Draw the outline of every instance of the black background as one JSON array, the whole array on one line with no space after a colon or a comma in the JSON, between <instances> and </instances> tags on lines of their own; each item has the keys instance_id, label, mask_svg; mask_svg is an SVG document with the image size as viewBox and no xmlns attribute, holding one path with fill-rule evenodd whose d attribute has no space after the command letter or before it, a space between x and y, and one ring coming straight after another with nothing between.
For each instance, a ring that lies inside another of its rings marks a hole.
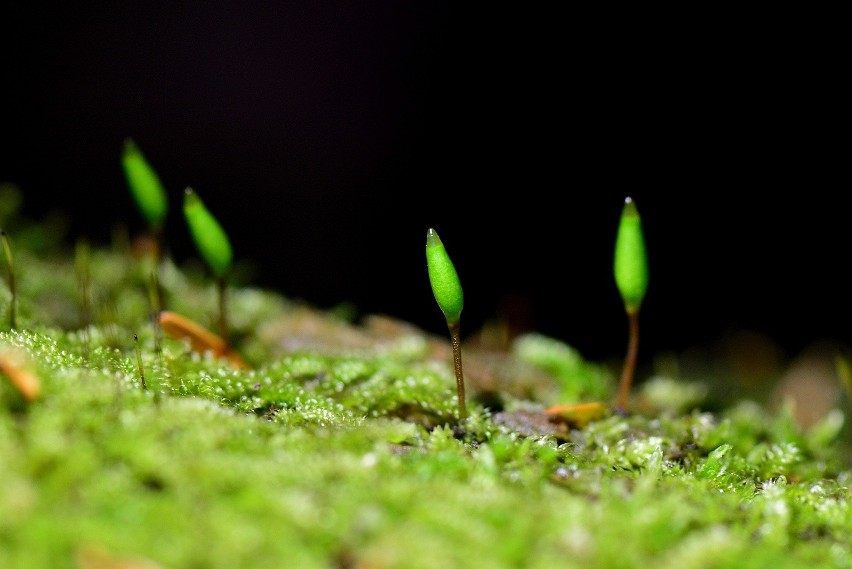
<instances>
[{"instance_id":1,"label":"black background","mask_svg":"<svg viewBox=\"0 0 852 569\"><path fill-rule=\"evenodd\" d=\"M388 313L440 334L447 331L428 284L424 251L427 228L436 228L455 263L466 292L461 332L471 334L502 311L510 298L526 298L528 325L569 342L593 359L621 355L626 343L626 321L612 275L612 247L623 199L632 195L643 215L652 279L642 311L642 358L663 350L680 350L714 341L731 330L752 329L770 336L791 355L823 338L850 341L848 124L840 37L831 31L836 15L811 13L621 12L606 7L594 13L529 3L505 8L485 3L429 2L111 3L96 4L13 2L4 4L0 180L15 183L23 191L25 212L35 220L56 209L70 215L69 236L107 241L116 223L140 232L144 226L128 195L119 160L123 139L132 136L160 174L172 197L167 232L170 249L179 262L195 255L179 213L183 188L192 185L229 232L238 260L252 268L251 282L326 309L350 301L363 313Z\"/></svg>"}]
</instances>

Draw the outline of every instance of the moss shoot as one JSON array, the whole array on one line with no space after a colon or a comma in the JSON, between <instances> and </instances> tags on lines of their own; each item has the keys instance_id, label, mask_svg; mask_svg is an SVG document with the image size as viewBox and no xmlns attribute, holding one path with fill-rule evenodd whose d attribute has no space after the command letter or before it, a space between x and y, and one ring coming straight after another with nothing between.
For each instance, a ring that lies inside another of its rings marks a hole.
<instances>
[{"instance_id":1,"label":"moss shoot","mask_svg":"<svg viewBox=\"0 0 852 569\"><path fill-rule=\"evenodd\" d=\"M520 335L504 353L466 346L469 405L464 431L455 428L457 402L446 340L391 318L374 316L355 323L267 290L235 285L232 292L234 338L251 367L237 367L187 337L155 334L148 296L124 248L91 246L88 262L90 318L82 330L73 255L56 246L36 251L20 233L14 236L19 269L17 326L0 328L0 527L0 567L38 569L91 567L234 568L288 567L487 568L753 568L852 567L852 474L845 398L811 427L798 423L791 405L772 408L754 400L719 401L687 377L661 378L638 386L635 413L564 416L545 412L550 406L599 400L614 395L612 373L559 340L536 334ZM209 322L209 281L165 258L161 281L174 311L195 322ZM0 309L7 314L11 297L2 286ZM21 372L39 392L20 389Z\"/></svg>"}]
</instances>

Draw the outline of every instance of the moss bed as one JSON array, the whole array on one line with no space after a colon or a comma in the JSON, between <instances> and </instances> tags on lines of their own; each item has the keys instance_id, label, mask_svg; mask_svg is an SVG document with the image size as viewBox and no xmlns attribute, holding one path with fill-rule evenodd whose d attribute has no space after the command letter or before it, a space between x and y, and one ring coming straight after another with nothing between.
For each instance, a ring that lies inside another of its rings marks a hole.
<instances>
[{"instance_id":1,"label":"moss bed","mask_svg":"<svg viewBox=\"0 0 852 569\"><path fill-rule=\"evenodd\" d=\"M707 405L701 384L660 377L637 385L634 398L645 402L627 416L610 413L588 419L547 414L550 405L612 400L613 372L553 338L527 332L500 348L464 345L469 418L459 423L451 352L447 338L430 335L405 322L378 315L353 321L344 311L320 310L272 291L235 284L228 293L232 343L251 367L243 370L161 332L151 317L151 274L156 271L169 309L215 330L216 289L196 266L179 267L167 258L158 266L123 240L81 254L52 241L48 224L11 224L17 282L16 327L10 327L11 293L0 286L0 354L38 377L41 394L31 402L0 374L0 568L370 568L757 568L852 567L852 470L843 404L804 429L787 405L774 409L746 398L721 406Z\"/></svg>"}]
</instances>

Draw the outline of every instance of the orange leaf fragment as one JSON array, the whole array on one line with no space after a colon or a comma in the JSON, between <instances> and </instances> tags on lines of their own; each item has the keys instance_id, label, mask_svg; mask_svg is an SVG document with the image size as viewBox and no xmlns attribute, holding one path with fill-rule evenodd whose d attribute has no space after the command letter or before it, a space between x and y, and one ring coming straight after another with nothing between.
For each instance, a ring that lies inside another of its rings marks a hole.
<instances>
[{"instance_id":1,"label":"orange leaf fragment","mask_svg":"<svg viewBox=\"0 0 852 569\"><path fill-rule=\"evenodd\" d=\"M78 566L82 569L164 569L163 566L148 559L139 557L131 558L120 558L108 553L100 547L84 547L77 551L76 558Z\"/></svg>"},{"instance_id":2,"label":"orange leaf fragment","mask_svg":"<svg viewBox=\"0 0 852 569\"><path fill-rule=\"evenodd\" d=\"M195 351L201 353L209 351L218 358L225 358L235 367L239 369L246 369L250 367L241 356L232 350L224 339L195 322L172 311L162 311L159 316L159 322L162 329L171 336L177 339L188 339L191 348Z\"/></svg>"},{"instance_id":3,"label":"orange leaf fragment","mask_svg":"<svg viewBox=\"0 0 852 569\"><path fill-rule=\"evenodd\" d=\"M553 419L565 421L576 427L581 428L585 426L589 423L603 418L609 413L610 409L609 405L599 402L590 402L585 403L562 405L556 405L546 408L544 412Z\"/></svg>"},{"instance_id":4,"label":"orange leaf fragment","mask_svg":"<svg viewBox=\"0 0 852 569\"><path fill-rule=\"evenodd\" d=\"M31 370L27 369L23 354L12 350L6 350L0 354L0 372L7 376L19 392L30 402L34 401L41 395L41 385L39 379Z\"/></svg>"}]
</instances>

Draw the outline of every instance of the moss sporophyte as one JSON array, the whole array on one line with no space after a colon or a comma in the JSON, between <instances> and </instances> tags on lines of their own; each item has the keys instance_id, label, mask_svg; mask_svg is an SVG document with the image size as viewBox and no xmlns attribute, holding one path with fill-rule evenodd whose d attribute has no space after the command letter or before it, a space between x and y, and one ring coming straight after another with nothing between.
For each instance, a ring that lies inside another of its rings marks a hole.
<instances>
[{"instance_id":1,"label":"moss sporophyte","mask_svg":"<svg viewBox=\"0 0 852 569\"><path fill-rule=\"evenodd\" d=\"M165 253L165 237L164 226L169 207L167 194L157 173L147 160L135 142L129 137L125 139L121 156L121 162L129 190L138 209L147 222L148 236L152 244L154 253L153 257L158 263L163 260ZM154 291L156 295L156 305L161 307L164 303L164 294L159 285Z\"/></svg>"},{"instance_id":2,"label":"moss sporophyte","mask_svg":"<svg viewBox=\"0 0 852 569\"><path fill-rule=\"evenodd\" d=\"M227 341L228 335L225 302L225 293L226 277L231 268L233 261L233 254L230 241L226 233L218 221L207 208L201 199L192 188L186 187L184 195L183 210L188 227L198 251L211 270L216 280L219 298L219 321L220 335Z\"/></svg>"},{"instance_id":3,"label":"moss sporophyte","mask_svg":"<svg viewBox=\"0 0 852 569\"><path fill-rule=\"evenodd\" d=\"M614 274L617 287L623 300L626 313L628 317L628 345L618 391L616 410L626 413L629 403L629 398L637 361L639 340L639 325L638 320L640 308L648 287L649 272L646 249L640 216L637 207L631 197L627 197L624 203L617 232L614 257Z\"/></svg>"},{"instance_id":4,"label":"moss sporophyte","mask_svg":"<svg viewBox=\"0 0 852 569\"><path fill-rule=\"evenodd\" d=\"M674 375L651 378L637 389L629 417L613 412L615 396L607 363L588 361L569 345L538 333L523 333L498 351L485 342L465 344L466 381L479 396L465 419L460 356L456 363L460 402L452 400L448 364L432 357L447 345L406 322L387 317L365 319L362 326L271 290L228 285L234 308L234 351L217 335L183 316L203 315L210 286L170 262L162 274L172 309L158 312L160 327L148 327L151 304L124 247L78 248L78 260L92 308L86 334L80 332L73 262L56 231L35 231L13 219L12 243L18 270L18 328L10 331L6 318L7 288L0 290L0 568L267 567L270 559L287 559L290 568L415 566L422 569L548 567L852 568L852 476L847 402L835 388L835 406L813 426L798 424L793 403L771 413L770 400L737 399ZM456 339L463 303L461 282L436 232L427 234L427 261L433 294ZM647 285L645 247L615 264L628 314L639 312ZM852 395L851 355L845 351L838 357L838 370ZM760 370L731 378L771 385ZM795 403L809 406L816 392L807 377L808 387ZM238 351L249 357L250 370L231 357ZM712 375L720 362L707 360Z\"/></svg>"},{"instance_id":5,"label":"moss sporophyte","mask_svg":"<svg viewBox=\"0 0 852 569\"><path fill-rule=\"evenodd\" d=\"M127 138L124 142L122 157L122 164L130 191L140 211L145 218L152 233L159 238L168 210L168 202L167 195L158 175L149 163L141 151L132 139Z\"/></svg>"},{"instance_id":6,"label":"moss sporophyte","mask_svg":"<svg viewBox=\"0 0 852 569\"><path fill-rule=\"evenodd\" d=\"M457 272L439 236L433 228L429 228L427 232L426 250L427 266L431 286L435 299L444 315L450 332L458 394L459 417L462 421L466 418L465 390L462 366L460 331L460 317L464 304L463 292Z\"/></svg>"},{"instance_id":7,"label":"moss sporophyte","mask_svg":"<svg viewBox=\"0 0 852 569\"><path fill-rule=\"evenodd\" d=\"M228 236L216 218L212 215L196 192L188 186L185 190L183 209L190 232L199 252L217 278L224 276L231 267L233 259L232 249Z\"/></svg>"},{"instance_id":8,"label":"moss sporophyte","mask_svg":"<svg viewBox=\"0 0 852 569\"><path fill-rule=\"evenodd\" d=\"M16 329L16 289L14 263L11 247L5 231L0 231L0 240L2 240L2 246L4 250L8 273L8 284L11 298L10 301L9 314L10 328Z\"/></svg>"}]
</instances>

